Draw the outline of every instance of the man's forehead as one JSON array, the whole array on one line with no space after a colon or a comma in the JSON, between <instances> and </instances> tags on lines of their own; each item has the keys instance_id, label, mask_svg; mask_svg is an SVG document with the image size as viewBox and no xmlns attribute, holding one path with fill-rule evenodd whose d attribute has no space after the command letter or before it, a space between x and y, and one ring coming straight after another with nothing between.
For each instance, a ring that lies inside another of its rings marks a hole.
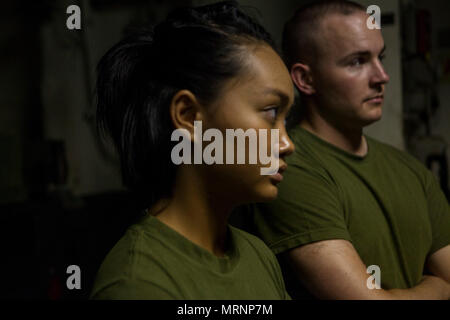
<instances>
[{"instance_id":1,"label":"man's forehead","mask_svg":"<svg viewBox=\"0 0 450 320\"><path fill-rule=\"evenodd\" d=\"M351 53L347 51L363 51L380 50L376 47L384 45L380 30L376 29L369 29L366 23L368 16L366 13L361 11L349 15L337 14L329 14L322 19L317 35L320 45L326 48L339 50L339 53L346 54Z\"/></svg>"}]
</instances>

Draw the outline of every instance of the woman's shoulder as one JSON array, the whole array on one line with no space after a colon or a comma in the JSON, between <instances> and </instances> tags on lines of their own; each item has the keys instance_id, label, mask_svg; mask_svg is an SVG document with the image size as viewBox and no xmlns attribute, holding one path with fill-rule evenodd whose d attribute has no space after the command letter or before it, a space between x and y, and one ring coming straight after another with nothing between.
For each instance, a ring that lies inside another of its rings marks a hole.
<instances>
[{"instance_id":1,"label":"woman's shoulder","mask_svg":"<svg viewBox=\"0 0 450 320\"><path fill-rule=\"evenodd\" d=\"M240 229L233 227L231 227L235 234L235 238L240 238L240 243L239 247L245 251L241 256L243 265L246 265L250 272L257 272L261 278L266 271L267 281L274 281L274 282L281 297L285 297L286 295L282 273L276 257L272 250L259 238L256 236Z\"/></svg>"},{"instance_id":2,"label":"woman's shoulder","mask_svg":"<svg viewBox=\"0 0 450 320\"><path fill-rule=\"evenodd\" d=\"M99 270L99 274L108 274L117 273L118 276L130 276L132 273L132 267L140 246L141 248L140 241L142 243L143 233L138 226L130 226L124 234L111 249L106 256Z\"/></svg>"},{"instance_id":3,"label":"woman's shoulder","mask_svg":"<svg viewBox=\"0 0 450 320\"><path fill-rule=\"evenodd\" d=\"M143 236L142 232L137 226L130 226L121 237L109 251L104 258L97 273L97 280L104 278L123 278L132 276L134 263L136 259Z\"/></svg>"},{"instance_id":4,"label":"woman's shoulder","mask_svg":"<svg viewBox=\"0 0 450 320\"><path fill-rule=\"evenodd\" d=\"M103 261L98 271L92 292L90 297L111 296L116 296L120 299L120 295L130 296L129 288L135 288L137 294L146 288L152 288L152 292L159 292L157 288L168 288L170 282L164 269L163 255L161 254L163 245L156 238L151 236L143 229L141 225L134 225L129 227L125 233L109 252ZM145 284L140 291L138 284ZM137 295L135 299L139 299Z\"/></svg>"},{"instance_id":5,"label":"woman's shoulder","mask_svg":"<svg viewBox=\"0 0 450 320\"><path fill-rule=\"evenodd\" d=\"M274 255L267 245L263 241L263 240L256 236L250 233L238 228L234 227L230 225L230 229L233 234L238 246L242 248L243 246L255 251L258 253L272 258Z\"/></svg>"}]
</instances>

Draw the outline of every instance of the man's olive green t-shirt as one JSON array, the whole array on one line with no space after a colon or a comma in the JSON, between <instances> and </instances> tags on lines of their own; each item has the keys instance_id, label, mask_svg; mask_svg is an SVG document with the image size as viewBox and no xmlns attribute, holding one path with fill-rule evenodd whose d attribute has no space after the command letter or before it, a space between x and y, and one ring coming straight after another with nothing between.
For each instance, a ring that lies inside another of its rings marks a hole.
<instances>
[{"instance_id":1,"label":"man's olive green t-shirt","mask_svg":"<svg viewBox=\"0 0 450 320\"><path fill-rule=\"evenodd\" d=\"M91 295L91 299L237 299L290 299L285 289L281 271L275 256L261 240L241 230L228 225L228 248L223 257L217 257L205 249L195 244L153 216L147 215L142 221L130 227L105 258L98 272Z\"/></svg>"},{"instance_id":2,"label":"man's olive green t-shirt","mask_svg":"<svg viewBox=\"0 0 450 320\"><path fill-rule=\"evenodd\" d=\"M350 241L366 266L375 265L380 266L381 276L382 289L409 288L418 284L422 277L426 260L429 255L450 243L450 211L448 202L431 172L410 155L366 136L369 151L363 158L346 152L323 140L298 126L289 132L296 148L295 152L287 158L288 166L283 180L279 185L279 193L276 201L266 204L258 204L253 215L252 222L255 233L263 239L276 254L306 244L323 240L342 239ZM295 298L297 294L291 291L288 279L295 279L289 274L286 279L286 285L291 296Z\"/></svg>"}]
</instances>

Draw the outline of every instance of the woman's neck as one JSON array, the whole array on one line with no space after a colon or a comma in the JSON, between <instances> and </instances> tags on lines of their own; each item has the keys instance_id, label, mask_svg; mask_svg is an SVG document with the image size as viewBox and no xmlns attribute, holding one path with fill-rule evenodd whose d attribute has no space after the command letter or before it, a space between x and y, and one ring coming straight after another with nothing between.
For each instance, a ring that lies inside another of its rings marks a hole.
<instances>
[{"instance_id":1,"label":"woman's neck","mask_svg":"<svg viewBox=\"0 0 450 320\"><path fill-rule=\"evenodd\" d=\"M204 184L204 179L200 179L197 172L193 166L179 167L172 198L168 200L162 200L151 210L156 216L161 221L194 243L207 250L217 256L223 256L226 250L227 232L227 223L232 207L227 199L222 199L217 194L212 187ZM163 209L158 210L158 206Z\"/></svg>"}]
</instances>

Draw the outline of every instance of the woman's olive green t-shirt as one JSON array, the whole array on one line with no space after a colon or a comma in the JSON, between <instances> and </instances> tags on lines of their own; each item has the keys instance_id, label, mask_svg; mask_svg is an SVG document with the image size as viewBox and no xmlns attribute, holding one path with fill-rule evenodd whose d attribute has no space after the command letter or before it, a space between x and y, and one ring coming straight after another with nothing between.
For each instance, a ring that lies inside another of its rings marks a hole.
<instances>
[{"instance_id":1,"label":"woman's olive green t-shirt","mask_svg":"<svg viewBox=\"0 0 450 320\"><path fill-rule=\"evenodd\" d=\"M291 299L286 292L280 268L274 255L260 239L234 227L228 225L228 248L223 257L217 257L205 249L195 244L153 216L147 215L144 219L130 227L105 258L98 272L91 295L91 299L215 299Z\"/></svg>"}]
</instances>

